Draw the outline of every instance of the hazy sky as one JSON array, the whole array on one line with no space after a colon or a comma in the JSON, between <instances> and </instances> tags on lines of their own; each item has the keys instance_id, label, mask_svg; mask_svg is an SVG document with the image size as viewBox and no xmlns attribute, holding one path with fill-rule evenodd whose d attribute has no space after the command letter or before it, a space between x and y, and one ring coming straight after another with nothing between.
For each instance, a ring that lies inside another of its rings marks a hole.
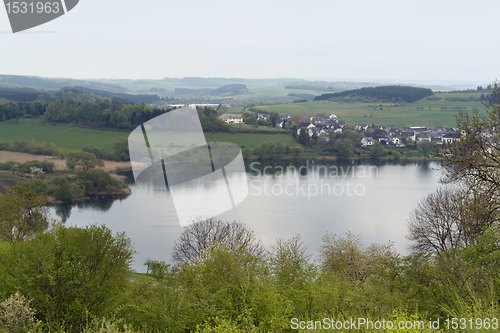
<instances>
[{"instance_id":1,"label":"hazy sky","mask_svg":"<svg viewBox=\"0 0 500 333\"><path fill-rule=\"evenodd\" d=\"M69 13L53 21L24 33L12 34L5 9L0 7L0 73L8 74L82 78L152 78L196 76L209 77L271 78L284 77L327 79L426 81L451 81L489 83L500 77L500 45L496 39L500 9L500 1L441 1L437 0L357 1L233 0L182 0L174 1L152 0L80 0L79 4Z\"/></svg>"}]
</instances>

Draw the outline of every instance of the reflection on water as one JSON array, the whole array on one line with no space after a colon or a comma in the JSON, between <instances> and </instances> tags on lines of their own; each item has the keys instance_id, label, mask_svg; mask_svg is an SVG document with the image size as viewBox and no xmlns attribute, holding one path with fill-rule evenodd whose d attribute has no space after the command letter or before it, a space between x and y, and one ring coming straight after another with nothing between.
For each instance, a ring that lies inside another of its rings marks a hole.
<instances>
[{"instance_id":1,"label":"reflection on water","mask_svg":"<svg viewBox=\"0 0 500 333\"><path fill-rule=\"evenodd\" d=\"M360 161L356 160L326 164L316 164L312 162L265 162L246 165L249 190L249 196L239 205L217 217L229 221L236 220L246 223L264 243L268 249L279 238L290 238L297 234L301 235L311 254L315 254L326 231L339 234L350 231L360 236L365 243L392 241L399 252L406 252L406 221L411 210L423 196L434 191L439 185L438 181L442 171L435 162L425 161L396 163L385 161ZM58 206L51 209L53 213L70 224L81 226L95 223L105 224L116 232L125 231L135 244L135 248L139 253L133 268L138 271L145 271L142 263L148 258L169 261L173 245L183 230L180 226L173 201L165 187L153 184L134 184L131 172L127 178L133 194L125 199L97 198L83 202ZM211 184L199 184L200 193L207 188ZM193 208L199 203L189 201ZM238 182L238 176L234 175L234 182ZM349 196L349 186L354 194ZM366 170L363 177L361 170Z\"/></svg>"},{"instance_id":2,"label":"reflection on water","mask_svg":"<svg viewBox=\"0 0 500 333\"><path fill-rule=\"evenodd\" d=\"M95 211L106 212L111 209L112 206L115 201L120 201L124 200L123 198L117 199L109 197L93 197L89 200L73 203L66 203L56 206L54 210L56 214L62 221L66 221L70 218L72 209L74 208L78 208L91 211Z\"/></svg>"}]
</instances>

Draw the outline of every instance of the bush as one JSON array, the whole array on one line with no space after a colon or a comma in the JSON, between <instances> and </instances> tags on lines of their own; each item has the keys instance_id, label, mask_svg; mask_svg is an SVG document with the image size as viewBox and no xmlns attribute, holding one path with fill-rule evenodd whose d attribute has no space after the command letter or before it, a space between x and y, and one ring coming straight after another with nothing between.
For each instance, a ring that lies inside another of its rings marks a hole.
<instances>
[{"instance_id":1,"label":"bush","mask_svg":"<svg viewBox=\"0 0 500 333\"><path fill-rule=\"evenodd\" d=\"M32 140L28 141L21 141L13 142L12 144L8 142L4 142L0 143L0 150L4 150L16 152L20 152L27 153L35 155L42 155L57 156L61 153L59 149L54 143L46 143L46 142L38 144L36 142L33 138Z\"/></svg>"},{"instance_id":2,"label":"bush","mask_svg":"<svg viewBox=\"0 0 500 333\"><path fill-rule=\"evenodd\" d=\"M114 178L106 172L102 170L93 169L88 171L78 171L75 181L79 182L85 186L86 193L89 194L105 191L114 191L119 190L123 188L123 184L119 180Z\"/></svg>"},{"instance_id":3,"label":"bush","mask_svg":"<svg viewBox=\"0 0 500 333\"><path fill-rule=\"evenodd\" d=\"M57 223L50 231L38 234L32 239L11 247L12 264L8 269L9 274L15 279L17 285L10 288L17 288L32 300L32 305L36 312L37 319L44 321L51 331L62 329L80 332L90 318L103 318L114 310L121 293L128 284L129 268L134 252L130 240L123 233L115 235L105 226L90 225L84 228L68 227Z\"/></svg>"},{"instance_id":4,"label":"bush","mask_svg":"<svg viewBox=\"0 0 500 333\"><path fill-rule=\"evenodd\" d=\"M13 170L14 165L18 165L18 171L24 173L31 173L32 168L35 168L40 169L45 173L54 173L55 164L53 162L45 161L30 161L23 164L16 162L9 161L9 162L4 163L0 163L0 170Z\"/></svg>"},{"instance_id":5,"label":"bush","mask_svg":"<svg viewBox=\"0 0 500 333\"><path fill-rule=\"evenodd\" d=\"M16 333L27 332L30 325L34 323L34 312L29 306L30 301L23 296L16 292L16 293L0 304L0 323L2 327L7 329L11 333Z\"/></svg>"}]
</instances>

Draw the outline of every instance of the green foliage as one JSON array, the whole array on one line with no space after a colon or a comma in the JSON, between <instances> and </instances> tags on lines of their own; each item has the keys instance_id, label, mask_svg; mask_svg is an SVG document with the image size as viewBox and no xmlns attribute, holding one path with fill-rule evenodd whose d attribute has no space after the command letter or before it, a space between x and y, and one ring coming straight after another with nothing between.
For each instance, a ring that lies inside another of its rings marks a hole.
<instances>
[{"instance_id":1,"label":"green foliage","mask_svg":"<svg viewBox=\"0 0 500 333\"><path fill-rule=\"evenodd\" d=\"M299 144L303 145L307 145L310 143L311 139L309 135L309 130L306 128L301 128L297 140Z\"/></svg>"},{"instance_id":2,"label":"green foliage","mask_svg":"<svg viewBox=\"0 0 500 333\"><path fill-rule=\"evenodd\" d=\"M416 144L417 147L419 152L425 156L425 158L428 158L430 153L434 150L435 146L432 142L426 140L422 140Z\"/></svg>"},{"instance_id":3,"label":"green foliage","mask_svg":"<svg viewBox=\"0 0 500 333\"><path fill-rule=\"evenodd\" d=\"M74 170L78 164L80 157L81 154L77 152L70 152L66 154L66 167L71 170Z\"/></svg>"},{"instance_id":4,"label":"green foliage","mask_svg":"<svg viewBox=\"0 0 500 333\"><path fill-rule=\"evenodd\" d=\"M53 196L56 200L65 201L81 198L87 196L105 192L109 193L121 191L125 186L123 182L113 177L104 170L93 169L88 171L80 170L76 172L76 175L72 176L48 178L44 181L40 179L25 180L20 183L23 187L44 195Z\"/></svg>"},{"instance_id":5,"label":"green foliage","mask_svg":"<svg viewBox=\"0 0 500 333\"><path fill-rule=\"evenodd\" d=\"M117 179L113 178L110 174L102 170L93 169L88 171L78 171L75 181L85 186L85 190L87 194L89 194L106 191L115 191L119 190L123 188L123 183Z\"/></svg>"},{"instance_id":6,"label":"green foliage","mask_svg":"<svg viewBox=\"0 0 500 333\"><path fill-rule=\"evenodd\" d=\"M30 161L25 163L21 163L9 161L5 163L0 163L0 170L9 170L17 172L26 173L31 173L32 168L36 168L40 169L45 173L53 173L55 166L54 162L46 161Z\"/></svg>"},{"instance_id":7,"label":"green foliage","mask_svg":"<svg viewBox=\"0 0 500 333\"><path fill-rule=\"evenodd\" d=\"M128 283L129 268L134 252L129 239L123 234L112 235L111 231L105 227L93 225L84 228L68 227L59 224L54 226L52 230L38 234L32 239L11 247L12 264L8 268L8 274L15 278L15 284L7 287L19 290L32 301L31 305L37 314L37 318L44 321L51 330L63 328L73 331L79 331L90 317L100 318L112 312L116 305L120 294Z\"/></svg>"},{"instance_id":8,"label":"green foliage","mask_svg":"<svg viewBox=\"0 0 500 333\"><path fill-rule=\"evenodd\" d=\"M408 103L411 103L434 94L431 89L413 87L409 86L381 86L379 87L365 87L360 89L344 91L339 93L330 93L315 97L315 101L327 100L352 95L357 95L366 96L379 99L380 100L389 100L394 99L400 101L404 101Z\"/></svg>"},{"instance_id":9,"label":"green foliage","mask_svg":"<svg viewBox=\"0 0 500 333\"><path fill-rule=\"evenodd\" d=\"M291 149L292 154L296 157L304 152L304 149L302 145L296 144L292 146Z\"/></svg>"},{"instance_id":10,"label":"green foliage","mask_svg":"<svg viewBox=\"0 0 500 333\"><path fill-rule=\"evenodd\" d=\"M82 170L86 171L95 168L97 164L97 159L95 154L82 151L80 156L79 165L81 166Z\"/></svg>"},{"instance_id":11,"label":"green foliage","mask_svg":"<svg viewBox=\"0 0 500 333\"><path fill-rule=\"evenodd\" d=\"M23 241L27 239L37 232L43 231L48 226L47 211L44 206L45 202L43 194L38 193L21 186L17 186L9 189L0 195L0 241L7 241L11 243Z\"/></svg>"},{"instance_id":12,"label":"green foliage","mask_svg":"<svg viewBox=\"0 0 500 333\"><path fill-rule=\"evenodd\" d=\"M216 89L212 92L212 95L222 95L226 96L235 95L239 95L248 94L248 90L245 84L229 84L223 86Z\"/></svg>"},{"instance_id":13,"label":"green foliage","mask_svg":"<svg viewBox=\"0 0 500 333\"><path fill-rule=\"evenodd\" d=\"M196 333L233 333L252 332L256 332L254 329L246 330L240 328L240 327L230 320L224 319L220 319L217 317L215 318L210 318L206 324L201 328L198 324L197 326ZM213 324L208 323L213 321Z\"/></svg>"},{"instance_id":14,"label":"green foliage","mask_svg":"<svg viewBox=\"0 0 500 333\"><path fill-rule=\"evenodd\" d=\"M198 113L199 117L202 127L205 132L228 132L231 130L231 126L218 117L217 111L207 107L202 109L198 109Z\"/></svg>"},{"instance_id":15,"label":"green foliage","mask_svg":"<svg viewBox=\"0 0 500 333\"><path fill-rule=\"evenodd\" d=\"M245 124L251 125L255 125L257 122L257 118L255 113L244 112L242 115L243 120Z\"/></svg>"},{"instance_id":16,"label":"green foliage","mask_svg":"<svg viewBox=\"0 0 500 333\"><path fill-rule=\"evenodd\" d=\"M273 294L273 290L265 263L259 258L241 249L231 250L223 244L214 243L210 248L206 249L202 260L189 264L185 264L180 267L179 278L180 287L184 290L187 301L191 303L193 313L199 321L204 322L212 318L224 318L244 327L252 327L257 326L262 330L271 330L277 323L270 323L270 319L275 315L281 318L283 310ZM203 299L205 302L197 302L196 299Z\"/></svg>"},{"instance_id":17,"label":"green foliage","mask_svg":"<svg viewBox=\"0 0 500 333\"><path fill-rule=\"evenodd\" d=\"M377 141L375 141L373 146L370 149L370 157L374 159L377 159L386 155L387 153L387 149L381 144Z\"/></svg>"},{"instance_id":18,"label":"green foliage","mask_svg":"<svg viewBox=\"0 0 500 333\"><path fill-rule=\"evenodd\" d=\"M113 146L113 151L114 159L118 161L129 161L130 159L129 153L128 144L127 140L123 139L118 139Z\"/></svg>"},{"instance_id":19,"label":"green foliage","mask_svg":"<svg viewBox=\"0 0 500 333\"><path fill-rule=\"evenodd\" d=\"M92 153L85 151L80 152L70 152L66 154L66 165L68 169L73 170L79 165L84 171L92 169L96 167L97 161L96 155Z\"/></svg>"},{"instance_id":20,"label":"green foliage","mask_svg":"<svg viewBox=\"0 0 500 333\"><path fill-rule=\"evenodd\" d=\"M348 158L352 156L354 152L354 147L353 143L350 139L346 138L347 139L337 139L334 144L333 149L337 152L337 156L344 158Z\"/></svg>"},{"instance_id":21,"label":"green foliage","mask_svg":"<svg viewBox=\"0 0 500 333\"><path fill-rule=\"evenodd\" d=\"M33 138L29 141L24 140L22 141L16 141L12 143L8 142L2 142L0 145L0 150L19 152L27 153L35 155L40 155L59 156L61 153L59 149L55 144L46 142L38 144Z\"/></svg>"},{"instance_id":22,"label":"green foliage","mask_svg":"<svg viewBox=\"0 0 500 333\"><path fill-rule=\"evenodd\" d=\"M92 102L90 100L83 103L78 103L71 100L57 100L47 105L44 116L49 122L56 123L68 123L75 122L82 125L101 128L103 127L108 128L131 129L149 120L166 112L155 107L152 107L142 102L138 105L123 104L121 101L117 100L98 99Z\"/></svg>"},{"instance_id":23,"label":"green foliage","mask_svg":"<svg viewBox=\"0 0 500 333\"><path fill-rule=\"evenodd\" d=\"M395 150L393 151L392 152L392 156L395 161L399 161L401 158L401 153L399 151Z\"/></svg>"},{"instance_id":24,"label":"green foliage","mask_svg":"<svg viewBox=\"0 0 500 333\"><path fill-rule=\"evenodd\" d=\"M71 190L70 182L65 178L62 178L57 186L57 187L54 193L57 200L63 201L67 201L73 199L73 194Z\"/></svg>"}]
</instances>

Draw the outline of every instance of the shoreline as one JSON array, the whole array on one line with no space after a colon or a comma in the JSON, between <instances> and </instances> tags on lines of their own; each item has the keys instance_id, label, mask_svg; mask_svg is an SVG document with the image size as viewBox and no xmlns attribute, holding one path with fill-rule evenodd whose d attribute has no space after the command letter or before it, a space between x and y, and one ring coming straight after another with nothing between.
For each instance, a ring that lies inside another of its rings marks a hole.
<instances>
[{"instance_id":1,"label":"shoreline","mask_svg":"<svg viewBox=\"0 0 500 333\"><path fill-rule=\"evenodd\" d=\"M74 199L66 201L57 201L54 197L48 196L46 206L56 206L68 203L75 203L88 201L94 198L105 198L103 197L118 199L122 198L126 198L132 194L132 190L128 187L119 191L105 192L99 192L91 194L81 198Z\"/></svg>"}]
</instances>

